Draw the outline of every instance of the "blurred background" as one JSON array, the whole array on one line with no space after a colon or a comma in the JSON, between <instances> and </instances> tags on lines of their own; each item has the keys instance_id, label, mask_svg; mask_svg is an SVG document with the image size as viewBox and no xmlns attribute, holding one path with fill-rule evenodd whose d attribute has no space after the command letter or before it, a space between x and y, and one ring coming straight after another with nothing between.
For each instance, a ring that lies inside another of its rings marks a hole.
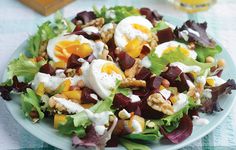
<instances>
[{"instance_id":1,"label":"blurred background","mask_svg":"<svg viewBox=\"0 0 236 150\"><path fill-rule=\"evenodd\" d=\"M236 64L236 41L236 0L211 0L149 0L149 5L146 4L146 0L76 0L63 7L61 10L65 17L73 17L77 12L90 9L94 5L100 7L104 5L108 6L119 5L128 5L148 7L155 9L161 14L178 18L184 21L190 18L198 20L199 22L206 21L208 22L208 33L213 36L213 38L220 42L231 55L231 56ZM36 31L37 25L49 19L53 19L53 14L46 17L40 14L16 0L0 0L0 58L1 62L0 69L0 76L5 68L11 55L18 46L28 38L28 36ZM0 101L0 149L6 149L45 148L45 147L52 148L50 146L34 137L17 124L10 115L2 101ZM222 147L227 149L232 147L236 148L236 108L235 106L232 112L220 126L210 134L187 147L186 149L206 149L217 147ZM220 132L226 128L230 129L225 131L228 133L222 133ZM235 69L232 73L235 78L236 76ZM204 143L208 143L208 145L204 148ZM185 12L192 12L190 14Z\"/></svg>"}]
</instances>

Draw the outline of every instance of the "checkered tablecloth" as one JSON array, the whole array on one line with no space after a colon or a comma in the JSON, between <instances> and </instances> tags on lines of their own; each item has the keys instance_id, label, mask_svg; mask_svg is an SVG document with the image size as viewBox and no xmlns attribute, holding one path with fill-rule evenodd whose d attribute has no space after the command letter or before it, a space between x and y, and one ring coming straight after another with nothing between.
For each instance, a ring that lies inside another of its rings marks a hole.
<instances>
[{"instance_id":1,"label":"checkered tablecloth","mask_svg":"<svg viewBox=\"0 0 236 150\"><path fill-rule=\"evenodd\" d=\"M19 1L13 0L0 0L0 76L5 68L10 57L16 48L31 34L36 30L36 25L46 20L50 19L54 16L44 17L35 12L23 5ZM205 20L208 22L209 32L214 38L218 39L229 52L236 64L236 0L218 0L218 3L213 8L206 12L200 13L198 17L201 20ZM12 117L7 110L5 105L0 99L0 149L54 149L54 148L33 136L22 128ZM234 108L222 124L218 126L215 130L206 136L199 140L182 149L210 149L236 149L236 105ZM145 7L145 0L78 0L65 7L62 11L66 17L73 15L80 11L95 5L99 6L104 5L108 6L111 5L138 5L143 4ZM175 9L165 0L147 0L152 2L152 9L153 7L163 14L165 14L188 19L186 14ZM236 74L236 70L232 70L232 73Z\"/></svg>"}]
</instances>

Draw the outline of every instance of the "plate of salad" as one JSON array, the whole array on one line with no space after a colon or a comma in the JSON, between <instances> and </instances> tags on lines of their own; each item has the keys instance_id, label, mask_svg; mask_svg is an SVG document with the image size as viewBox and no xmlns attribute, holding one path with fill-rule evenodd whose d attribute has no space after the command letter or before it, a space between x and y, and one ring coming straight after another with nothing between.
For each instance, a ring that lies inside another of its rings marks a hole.
<instances>
[{"instance_id":1,"label":"plate of salad","mask_svg":"<svg viewBox=\"0 0 236 150\"><path fill-rule=\"evenodd\" d=\"M119 149L141 149L145 150L154 149L177 149L187 145L206 135L222 122L230 111L235 101L235 94L236 84L230 73L235 66L226 50L222 48L218 42L207 34L207 22L199 23L192 20L183 21L170 17L164 17L155 10L148 8L137 8L130 6L116 6L108 8L104 6L100 9L94 7L92 11L82 11L72 15L70 19L65 19L59 11L55 16L54 21L48 21L38 26L38 30L16 50L9 63L2 80L0 87L1 96L6 102L6 106L18 123L35 136L44 141L58 148L65 149L79 148L106 149L112 148Z\"/></svg>"}]
</instances>

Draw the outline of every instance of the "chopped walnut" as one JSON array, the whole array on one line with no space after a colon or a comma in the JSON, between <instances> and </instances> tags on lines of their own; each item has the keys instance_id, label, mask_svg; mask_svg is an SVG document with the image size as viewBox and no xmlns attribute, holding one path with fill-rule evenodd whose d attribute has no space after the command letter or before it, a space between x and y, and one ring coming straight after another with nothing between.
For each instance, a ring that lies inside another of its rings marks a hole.
<instances>
[{"instance_id":1,"label":"chopped walnut","mask_svg":"<svg viewBox=\"0 0 236 150\"><path fill-rule=\"evenodd\" d=\"M114 23L113 24L113 28L106 30L101 30L101 37L103 42L106 43L113 37L115 31L115 27L116 27Z\"/></svg>"},{"instance_id":2,"label":"chopped walnut","mask_svg":"<svg viewBox=\"0 0 236 150\"><path fill-rule=\"evenodd\" d=\"M40 45L39 50L39 56L41 56L46 59L48 58L48 56L46 50L48 43L49 42L44 41L46 42L42 42Z\"/></svg>"},{"instance_id":3,"label":"chopped walnut","mask_svg":"<svg viewBox=\"0 0 236 150\"><path fill-rule=\"evenodd\" d=\"M157 38L156 34L152 33L152 36L150 41L149 44L151 48L152 49L153 49L157 46L158 36Z\"/></svg>"},{"instance_id":4,"label":"chopped walnut","mask_svg":"<svg viewBox=\"0 0 236 150\"><path fill-rule=\"evenodd\" d=\"M140 65L141 60L140 59L136 59L134 65L130 68L126 70L125 71L125 76L128 78L134 78L135 76L138 72L141 67L141 63Z\"/></svg>"},{"instance_id":5,"label":"chopped walnut","mask_svg":"<svg viewBox=\"0 0 236 150\"><path fill-rule=\"evenodd\" d=\"M67 77L73 77L76 73L76 69L73 69L69 68L65 70L65 73Z\"/></svg>"},{"instance_id":6,"label":"chopped walnut","mask_svg":"<svg viewBox=\"0 0 236 150\"><path fill-rule=\"evenodd\" d=\"M98 18L93 20L92 20L84 25L80 26L83 28L90 26L94 26L100 28L104 25L105 21L104 18Z\"/></svg>"},{"instance_id":7,"label":"chopped walnut","mask_svg":"<svg viewBox=\"0 0 236 150\"><path fill-rule=\"evenodd\" d=\"M153 109L164 113L165 114L170 115L174 114L174 108L172 106L170 101L164 99L160 93L155 93L151 95L150 95L147 100L147 104Z\"/></svg>"},{"instance_id":8,"label":"chopped walnut","mask_svg":"<svg viewBox=\"0 0 236 150\"><path fill-rule=\"evenodd\" d=\"M123 88L128 87L146 87L146 81L142 80L137 80L134 78L126 78L122 80L120 86L121 87L125 87Z\"/></svg>"}]
</instances>

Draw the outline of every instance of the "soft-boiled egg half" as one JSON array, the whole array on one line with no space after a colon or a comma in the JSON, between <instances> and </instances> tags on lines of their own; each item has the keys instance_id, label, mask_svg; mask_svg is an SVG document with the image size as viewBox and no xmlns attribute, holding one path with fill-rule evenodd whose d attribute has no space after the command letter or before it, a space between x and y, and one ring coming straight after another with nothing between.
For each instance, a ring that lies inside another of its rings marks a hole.
<instances>
[{"instance_id":1,"label":"soft-boiled egg half","mask_svg":"<svg viewBox=\"0 0 236 150\"><path fill-rule=\"evenodd\" d=\"M194 59L198 58L197 57L197 53L193 50L191 50L184 44L179 42L173 41L168 41L170 42L166 42L159 45L155 48L155 52L159 58L160 57L165 53L168 53L174 50L179 47L180 51L185 55L188 57L190 57Z\"/></svg>"},{"instance_id":2,"label":"soft-boiled egg half","mask_svg":"<svg viewBox=\"0 0 236 150\"><path fill-rule=\"evenodd\" d=\"M91 88L102 98L106 98L106 97L110 96L112 90L115 88L117 79L118 80L123 80L121 79L125 77L124 76L123 72L116 66L116 64L110 61L108 61L100 59L96 59L95 61L94 59L90 65L88 76Z\"/></svg>"},{"instance_id":3,"label":"soft-boiled egg half","mask_svg":"<svg viewBox=\"0 0 236 150\"><path fill-rule=\"evenodd\" d=\"M115 30L114 37L115 43L117 47L121 48L121 50L125 50L130 56L134 57L138 57L144 44L145 44L149 41L150 41L152 35L151 30L151 29L153 26L151 22L144 17L142 16L131 16L122 20L117 26Z\"/></svg>"},{"instance_id":4,"label":"soft-boiled egg half","mask_svg":"<svg viewBox=\"0 0 236 150\"><path fill-rule=\"evenodd\" d=\"M54 60L55 62L62 61L67 62L67 61L71 54L74 54L79 56L82 58L84 58L88 56L93 53L96 56L94 57L98 57L99 53L101 53L104 48L104 43L100 41L95 41L89 40L85 38L81 35L61 35L59 36L54 38L48 41L47 52L50 58Z\"/></svg>"}]
</instances>

